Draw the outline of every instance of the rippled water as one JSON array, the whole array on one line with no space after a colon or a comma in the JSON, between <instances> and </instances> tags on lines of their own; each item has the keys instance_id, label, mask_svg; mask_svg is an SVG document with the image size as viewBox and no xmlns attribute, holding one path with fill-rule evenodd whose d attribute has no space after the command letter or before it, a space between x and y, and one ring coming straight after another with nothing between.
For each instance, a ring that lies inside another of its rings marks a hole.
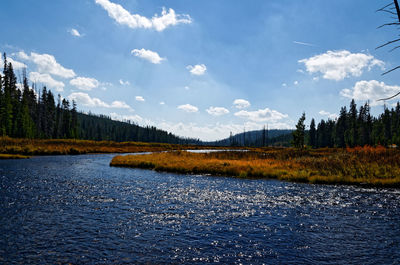
<instances>
[{"instance_id":1,"label":"rippled water","mask_svg":"<svg viewBox=\"0 0 400 265\"><path fill-rule=\"evenodd\" d=\"M0 161L0 263L9 264L64 264L185 263L301 264L400 264L400 190L367 189L345 186L306 185L264 180L252 180L207 176L189 176L134 169L108 167L113 155L85 155L79 156L38 157L27 160L14 160Z\"/></svg>"}]
</instances>

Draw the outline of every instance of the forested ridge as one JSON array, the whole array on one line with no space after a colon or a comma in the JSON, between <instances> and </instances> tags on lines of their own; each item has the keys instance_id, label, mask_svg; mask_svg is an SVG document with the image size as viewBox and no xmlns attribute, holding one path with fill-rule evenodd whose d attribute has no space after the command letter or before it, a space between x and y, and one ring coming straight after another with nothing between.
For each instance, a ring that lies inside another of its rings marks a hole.
<instances>
[{"instance_id":1,"label":"forested ridge","mask_svg":"<svg viewBox=\"0 0 400 265\"><path fill-rule=\"evenodd\" d=\"M23 70L22 77L22 87L17 86L18 82L11 63L7 61L6 53L4 55L4 63L3 74L0 74L0 136L6 136L18 138L59 139L82 139L91 140L130 141L155 142L182 144L199 144L200 140L179 137L165 131L156 128L152 126L143 127L128 121L126 122L116 121L105 115L95 115L78 112L76 103L74 101L70 102L66 99L58 95L56 103L54 94L45 87L38 91L34 84L30 88L26 74L26 70Z\"/></svg>"},{"instance_id":2,"label":"forested ridge","mask_svg":"<svg viewBox=\"0 0 400 265\"><path fill-rule=\"evenodd\" d=\"M354 100L352 100L348 111L345 106L341 108L339 116L336 120L329 119L328 121L322 120L316 125L315 120L311 119L310 127L306 139L308 144L314 148L329 147L350 147L370 145L371 146L381 145L386 146L393 145L400 146L400 105L398 101L395 107L389 108L384 104L384 112L377 117L373 117L370 112L370 104L367 102L358 109Z\"/></svg>"}]
</instances>

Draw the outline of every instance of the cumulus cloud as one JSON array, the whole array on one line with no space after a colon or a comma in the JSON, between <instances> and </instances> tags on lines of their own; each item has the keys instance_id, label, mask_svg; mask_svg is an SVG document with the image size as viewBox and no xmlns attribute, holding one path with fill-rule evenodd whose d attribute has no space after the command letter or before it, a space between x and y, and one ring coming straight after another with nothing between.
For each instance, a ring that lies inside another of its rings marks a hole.
<instances>
[{"instance_id":1,"label":"cumulus cloud","mask_svg":"<svg viewBox=\"0 0 400 265\"><path fill-rule=\"evenodd\" d=\"M78 37L82 37L82 36L78 30L73 28L67 31L73 36Z\"/></svg>"},{"instance_id":2,"label":"cumulus cloud","mask_svg":"<svg viewBox=\"0 0 400 265\"><path fill-rule=\"evenodd\" d=\"M284 118L285 118L289 117L287 116L289 115L283 114L275 110L271 110L268 108L264 108L266 109L262 109L255 111L248 111L242 110L234 114L235 116L246 119L256 122L263 122L268 121L275 122Z\"/></svg>"},{"instance_id":3,"label":"cumulus cloud","mask_svg":"<svg viewBox=\"0 0 400 265\"><path fill-rule=\"evenodd\" d=\"M199 75L204 75L207 69L207 67L203 64L199 64L197 65L193 65L195 66L189 65L186 67L190 72L192 75L196 75L201 76Z\"/></svg>"},{"instance_id":4,"label":"cumulus cloud","mask_svg":"<svg viewBox=\"0 0 400 265\"><path fill-rule=\"evenodd\" d=\"M36 72L30 72L29 74L29 78L32 82L36 83L40 83L49 88L53 88L57 91L59 92L63 91L64 87L65 86L63 82L55 80L48 74L43 74Z\"/></svg>"},{"instance_id":5,"label":"cumulus cloud","mask_svg":"<svg viewBox=\"0 0 400 265\"><path fill-rule=\"evenodd\" d=\"M384 69L384 62L380 60L376 59L371 55L366 54L362 53L352 53L346 50L342 50L340 51L328 51L323 54L317 55L313 57L301 60L299 60L299 63L304 63L307 71L312 74L317 73L321 73L325 79L339 81L352 76L357 77L361 76L365 69L371 70L373 66L377 66Z\"/></svg>"},{"instance_id":6,"label":"cumulus cloud","mask_svg":"<svg viewBox=\"0 0 400 265\"><path fill-rule=\"evenodd\" d=\"M163 105L165 105L165 103L166 102L162 101L158 104Z\"/></svg>"},{"instance_id":7,"label":"cumulus cloud","mask_svg":"<svg viewBox=\"0 0 400 265\"><path fill-rule=\"evenodd\" d=\"M219 116L224 115L229 113L229 110L223 107L208 107L210 108L206 109L206 112L213 116Z\"/></svg>"},{"instance_id":8,"label":"cumulus cloud","mask_svg":"<svg viewBox=\"0 0 400 265\"><path fill-rule=\"evenodd\" d=\"M189 113L193 113L198 112L198 108L195 106L188 104L183 104L185 105L181 105L177 107L179 109Z\"/></svg>"},{"instance_id":9,"label":"cumulus cloud","mask_svg":"<svg viewBox=\"0 0 400 265\"><path fill-rule=\"evenodd\" d=\"M136 123L140 123L144 120L143 119L141 116L137 115L121 115L114 112L112 113L110 113L111 119L125 122L128 121L130 121Z\"/></svg>"},{"instance_id":10,"label":"cumulus cloud","mask_svg":"<svg viewBox=\"0 0 400 265\"><path fill-rule=\"evenodd\" d=\"M37 65L37 71L44 74L49 74L64 78L72 78L76 76L75 72L71 69L64 68L64 67L57 62L54 56L47 54L40 54L32 52L29 55L24 52L25 51L21 51L17 53L17 55L20 59L30 61Z\"/></svg>"},{"instance_id":11,"label":"cumulus cloud","mask_svg":"<svg viewBox=\"0 0 400 265\"><path fill-rule=\"evenodd\" d=\"M143 102L146 100L141 96L136 96L135 99L137 101Z\"/></svg>"},{"instance_id":12,"label":"cumulus cloud","mask_svg":"<svg viewBox=\"0 0 400 265\"><path fill-rule=\"evenodd\" d=\"M122 101L114 101L110 104L107 103L103 101L98 98L94 98L90 97L87 93L79 92L78 92L71 93L68 97L71 100L75 100L76 102L85 106L91 107L95 107L112 108L127 109L132 110L132 109L129 105Z\"/></svg>"},{"instance_id":13,"label":"cumulus cloud","mask_svg":"<svg viewBox=\"0 0 400 265\"><path fill-rule=\"evenodd\" d=\"M318 113L321 114L319 115L326 116L330 119L336 120L334 119L338 118L338 115L336 113L332 113L322 110Z\"/></svg>"},{"instance_id":14,"label":"cumulus cloud","mask_svg":"<svg viewBox=\"0 0 400 265\"><path fill-rule=\"evenodd\" d=\"M377 105L380 103L384 103L383 101L377 102L377 100L388 97L392 96L400 91L400 86L392 86L388 85L383 82L381 82L374 80L368 81L360 81L356 83L352 89L344 89L339 93L343 96L352 99L360 101L365 101L370 100L372 105Z\"/></svg>"},{"instance_id":15,"label":"cumulus cloud","mask_svg":"<svg viewBox=\"0 0 400 265\"><path fill-rule=\"evenodd\" d=\"M93 89L98 87L100 84L97 80L93 78L83 77L78 77L69 81L72 86L74 86L79 89L89 91Z\"/></svg>"},{"instance_id":16,"label":"cumulus cloud","mask_svg":"<svg viewBox=\"0 0 400 265\"><path fill-rule=\"evenodd\" d=\"M130 85L130 82L128 81L124 81L121 79L120 78L119 82L121 85L126 86Z\"/></svg>"},{"instance_id":17,"label":"cumulus cloud","mask_svg":"<svg viewBox=\"0 0 400 265\"><path fill-rule=\"evenodd\" d=\"M135 56L141 58L150 62L154 64L160 64L165 58L160 57L158 53L153 51L144 49L143 48L141 49L134 49L130 52Z\"/></svg>"},{"instance_id":18,"label":"cumulus cloud","mask_svg":"<svg viewBox=\"0 0 400 265\"><path fill-rule=\"evenodd\" d=\"M27 68L26 64L25 64L21 62L17 61L10 57L7 57L7 62L12 64L14 70L18 70L22 69ZM4 61L2 56L0 53L0 65L2 66L4 65Z\"/></svg>"},{"instance_id":19,"label":"cumulus cloud","mask_svg":"<svg viewBox=\"0 0 400 265\"><path fill-rule=\"evenodd\" d=\"M205 125L201 125L196 123L183 123L181 122L177 123L165 122L157 123L157 126L162 129L180 136L188 137L192 138L197 137L203 140L208 141L218 140L229 137L231 131L234 135L235 134L243 132L244 127L248 131L255 130L260 130L264 126L257 123L251 122L246 122L242 124L237 124L231 123L225 124L221 123L217 123ZM279 122L274 123L269 123L268 125L270 129L290 129L294 127L290 125L285 123Z\"/></svg>"},{"instance_id":20,"label":"cumulus cloud","mask_svg":"<svg viewBox=\"0 0 400 265\"><path fill-rule=\"evenodd\" d=\"M242 99L235 99L233 103L234 107L238 109L242 109L247 108L251 105L249 101Z\"/></svg>"},{"instance_id":21,"label":"cumulus cloud","mask_svg":"<svg viewBox=\"0 0 400 265\"><path fill-rule=\"evenodd\" d=\"M150 29L154 29L157 31L164 31L167 27L182 24L189 24L193 21L189 15L182 15L176 14L174 10L170 8L169 9L163 8L160 16L156 14L150 19L146 17L142 16L138 14L132 14L123 7L108 0L95 0L95 2L107 11L108 15L118 23L118 24L125 25L133 29L140 28Z\"/></svg>"}]
</instances>

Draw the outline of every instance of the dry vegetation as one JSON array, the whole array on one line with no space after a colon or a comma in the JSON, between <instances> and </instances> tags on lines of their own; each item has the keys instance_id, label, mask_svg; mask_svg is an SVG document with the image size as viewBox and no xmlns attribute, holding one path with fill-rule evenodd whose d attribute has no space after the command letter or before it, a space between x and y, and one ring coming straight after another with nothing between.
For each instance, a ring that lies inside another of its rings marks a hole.
<instances>
[{"instance_id":1,"label":"dry vegetation","mask_svg":"<svg viewBox=\"0 0 400 265\"><path fill-rule=\"evenodd\" d=\"M343 149L327 149L305 150L269 148L265 149L257 149L247 152L223 152L200 154L181 151L143 155L127 155L114 157L111 163L112 166L132 167L152 169L159 171L163 171L188 174L208 174L241 177L268 178L300 182L332 184L360 184L373 186L400 187L400 151L377 146L379 147L363 147Z\"/></svg>"},{"instance_id":2,"label":"dry vegetation","mask_svg":"<svg viewBox=\"0 0 400 265\"><path fill-rule=\"evenodd\" d=\"M167 151L171 150L192 149L204 148L205 147L171 144L153 143L131 142L94 141L82 140L76 140L56 139L50 140L28 139L20 139L5 137L0 137L0 154L38 155L56 155L96 153L125 153L148 152Z\"/></svg>"}]
</instances>

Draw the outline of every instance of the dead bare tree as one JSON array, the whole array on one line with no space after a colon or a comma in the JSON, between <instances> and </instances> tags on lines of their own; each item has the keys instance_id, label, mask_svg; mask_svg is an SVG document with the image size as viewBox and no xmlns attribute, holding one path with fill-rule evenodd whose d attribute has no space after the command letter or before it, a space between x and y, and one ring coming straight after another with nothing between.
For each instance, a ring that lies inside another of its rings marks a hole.
<instances>
[{"instance_id":1,"label":"dead bare tree","mask_svg":"<svg viewBox=\"0 0 400 265\"><path fill-rule=\"evenodd\" d=\"M386 23L378 27L378 29L381 28L389 26L399 26L400 24L400 9L399 5L398 0L392 0L394 1L381 8L376 11L378 12L382 12L390 14L393 21L391 22ZM379 49L385 47L389 45L398 44L396 43L400 42L400 38L386 42L385 44L381 45L375 49ZM381 74L385 75L400 68L400 66L397 66ZM391 99L399 95L400 95L400 92L390 97L382 99L377 100L379 101L383 101ZM398 45L394 47L388 52L391 52L399 48L400 48L400 45Z\"/></svg>"},{"instance_id":2,"label":"dead bare tree","mask_svg":"<svg viewBox=\"0 0 400 265\"><path fill-rule=\"evenodd\" d=\"M389 26L399 26L400 24L400 9L399 5L398 0L393 0L393 2L388 4L385 6L377 10L377 12L384 12L393 15L392 17L393 21L388 23L386 23L378 27L378 29L381 28ZM379 49L387 46L393 44L398 44L396 43L400 41L400 38L386 42L385 44L384 44L377 47L376 49ZM397 66L383 73L382 75L388 74L389 73L400 68L400 66ZM400 45L398 45L394 47L388 52L391 52L399 48L400 48Z\"/></svg>"}]
</instances>

